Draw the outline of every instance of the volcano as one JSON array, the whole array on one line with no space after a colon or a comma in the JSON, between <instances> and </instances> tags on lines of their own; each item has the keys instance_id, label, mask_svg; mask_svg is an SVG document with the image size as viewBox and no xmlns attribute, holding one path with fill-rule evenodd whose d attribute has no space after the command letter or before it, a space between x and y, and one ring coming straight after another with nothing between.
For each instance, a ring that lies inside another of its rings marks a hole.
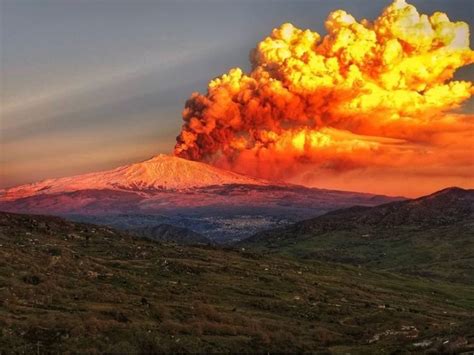
<instances>
[{"instance_id":1,"label":"volcano","mask_svg":"<svg viewBox=\"0 0 474 355\"><path fill-rule=\"evenodd\" d=\"M165 224L186 228L199 233L213 240L224 241L239 239L269 227L275 227L318 215L332 210L355 205L371 206L399 199L380 195L310 188L258 179L217 168L206 164L168 155L157 155L151 159L110 170L69 177L50 179L39 182L0 190L0 210L12 212L57 215L76 220L108 225L124 229L143 229Z\"/></svg>"},{"instance_id":2,"label":"volcano","mask_svg":"<svg viewBox=\"0 0 474 355\"><path fill-rule=\"evenodd\" d=\"M168 190L183 190L207 186L232 184L263 185L265 181L252 178L216 168L206 164L166 155L160 154L148 160L130 165L122 166L112 170L92 173L70 177L45 180L37 183L24 185L0 191L0 200L13 200L41 194L51 194L94 189L99 190L131 191L148 192Z\"/></svg>"}]
</instances>

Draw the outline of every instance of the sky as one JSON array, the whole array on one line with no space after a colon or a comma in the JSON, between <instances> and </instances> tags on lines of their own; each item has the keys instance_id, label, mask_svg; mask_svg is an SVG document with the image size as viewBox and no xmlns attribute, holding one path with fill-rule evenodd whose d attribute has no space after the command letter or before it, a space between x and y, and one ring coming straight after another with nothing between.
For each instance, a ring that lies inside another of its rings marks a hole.
<instances>
[{"instance_id":1,"label":"sky","mask_svg":"<svg viewBox=\"0 0 474 355\"><path fill-rule=\"evenodd\" d=\"M0 0L0 88L1 92L0 151L0 188L44 179L107 169L148 158L159 153L171 153L182 124L181 111L193 91L205 92L209 80L236 66L249 70L249 51L273 29L285 22L324 33L324 20L331 11L342 8L358 19L376 17L390 2L369 0L294 1L256 0L251 1L219 0L156 1L141 0ZM471 0L411 0L420 12L431 14L438 10L446 12L452 20L461 20L474 25L474 12ZM474 67L460 69L456 77L465 80L474 80ZM472 113L474 105L472 99L462 109Z\"/></svg>"}]
</instances>

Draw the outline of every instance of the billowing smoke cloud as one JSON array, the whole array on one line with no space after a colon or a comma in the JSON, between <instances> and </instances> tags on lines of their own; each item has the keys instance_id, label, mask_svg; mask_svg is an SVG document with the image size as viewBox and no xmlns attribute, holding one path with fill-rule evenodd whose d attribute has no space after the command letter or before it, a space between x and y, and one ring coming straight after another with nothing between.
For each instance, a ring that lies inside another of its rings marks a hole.
<instances>
[{"instance_id":1,"label":"billowing smoke cloud","mask_svg":"<svg viewBox=\"0 0 474 355\"><path fill-rule=\"evenodd\" d=\"M195 92L187 102L183 114L184 124L175 148L175 154L188 159L205 161L218 166L266 178L281 179L317 185L318 177L330 173L335 175L359 169L372 170L377 167L403 168L416 166L420 174L430 174L443 162L451 165L455 162L464 175L469 174L469 168L474 162L470 145L473 138L473 116L451 113L474 93L472 83L452 80L456 69L474 62L474 53L469 47L469 29L466 23L450 21L446 14L437 12L430 16L418 14L416 8L402 0L396 0L374 21L363 20L358 22L343 10L332 12L325 23L328 34L322 38L318 33L299 29L288 23L276 29L251 52L252 71L246 75L239 67L210 82L206 96Z\"/></svg>"}]
</instances>

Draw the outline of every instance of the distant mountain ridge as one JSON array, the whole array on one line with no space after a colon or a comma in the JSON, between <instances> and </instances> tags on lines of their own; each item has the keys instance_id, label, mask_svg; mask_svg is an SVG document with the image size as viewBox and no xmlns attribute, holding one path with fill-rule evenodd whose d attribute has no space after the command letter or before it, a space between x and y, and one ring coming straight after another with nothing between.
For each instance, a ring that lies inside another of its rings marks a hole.
<instances>
[{"instance_id":1,"label":"distant mountain ridge","mask_svg":"<svg viewBox=\"0 0 474 355\"><path fill-rule=\"evenodd\" d=\"M357 226L364 225L371 225L380 227L384 226L389 227L401 225L426 225L430 226L439 225L444 225L456 222L470 216L474 213L474 190L467 190L456 187L450 187L426 196L410 200L392 202L373 207L367 207L355 206L347 209L337 210L320 217L317 220L332 219L336 216L344 216L343 220L338 221L339 227L353 224L354 222ZM310 223L315 219L300 223Z\"/></svg>"},{"instance_id":2,"label":"distant mountain ridge","mask_svg":"<svg viewBox=\"0 0 474 355\"><path fill-rule=\"evenodd\" d=\"M364 207L358 206L334 211L318 217L302 221L283 228L264 231L240 242L241 246L294 255L304 258L327 260L355 264L361 264L383 269L443 277L453 279L474 282L474 215L474 191L454 187L442 190L430 195L411 200L393 202L373 207Z\"/></svg>"},{"instance_id":3,"label":"distant mountain ridge","mask_svg":"<svg viewBox=\"0 0 474 355\"><path fill-rule=\"evenodd\" d=\"M474 190L467 190L456 187L444 189L429 195L410 200L397 201L379 205L374 207L360 206L355 206L330 212L321 216L299 222L285 229L294 229L320 231L335 229L347 229L352 227L369 226L384 227L388 228L400 225L411 225L416 226L423 225L436 226L459 222L467 218L472 218L474 213ZM246 240L249 241L253 238L262 238L274 232L266 231Z\"/></svg>"}]
</instances>

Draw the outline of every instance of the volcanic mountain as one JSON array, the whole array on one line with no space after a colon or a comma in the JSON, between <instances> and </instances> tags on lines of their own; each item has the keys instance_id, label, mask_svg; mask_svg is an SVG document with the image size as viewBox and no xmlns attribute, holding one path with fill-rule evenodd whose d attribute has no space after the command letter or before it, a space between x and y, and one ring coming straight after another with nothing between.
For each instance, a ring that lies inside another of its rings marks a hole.
<instances>
[{"instance_id":1,"label":"volcanic mountain","mask_svg":"<svg viewBox=\"0 0 474 355\"><path fill-rule=\"evenodd\" d=\"M60 215L77 220L105 224L127 229L141 229L166 224L189 229L212 239L226 240L230 237L240 238L249 233L311 217L336 209L356 205L371 206L395 200L387 196L309 188L281 183L275 183L230 172L202 163L165 155L159 155L149 160L116 168L112 170L81 175L47 180L41 182L0 190L0 210L13 212Z\"/></svg>"},{"instance_id":2,"label":"volcanic mountain","mask_svg":"<svg viewBox=\"0 0 474 355\"><path fill-rule=\"evenodd\" d=\"M209 165L172 156L161 154L146 161L116 168L112 170L92 173L70 177L50 179L35 183L12 188L0 191L0 199L5 200L13 200L40 194L51 194L85 190L96 190L135 191L150 192L160 190L182 190L207 186L231 184L264 185L264 181L248 177L231 172L219 169Z\"/></svg>"}]
</instances>

